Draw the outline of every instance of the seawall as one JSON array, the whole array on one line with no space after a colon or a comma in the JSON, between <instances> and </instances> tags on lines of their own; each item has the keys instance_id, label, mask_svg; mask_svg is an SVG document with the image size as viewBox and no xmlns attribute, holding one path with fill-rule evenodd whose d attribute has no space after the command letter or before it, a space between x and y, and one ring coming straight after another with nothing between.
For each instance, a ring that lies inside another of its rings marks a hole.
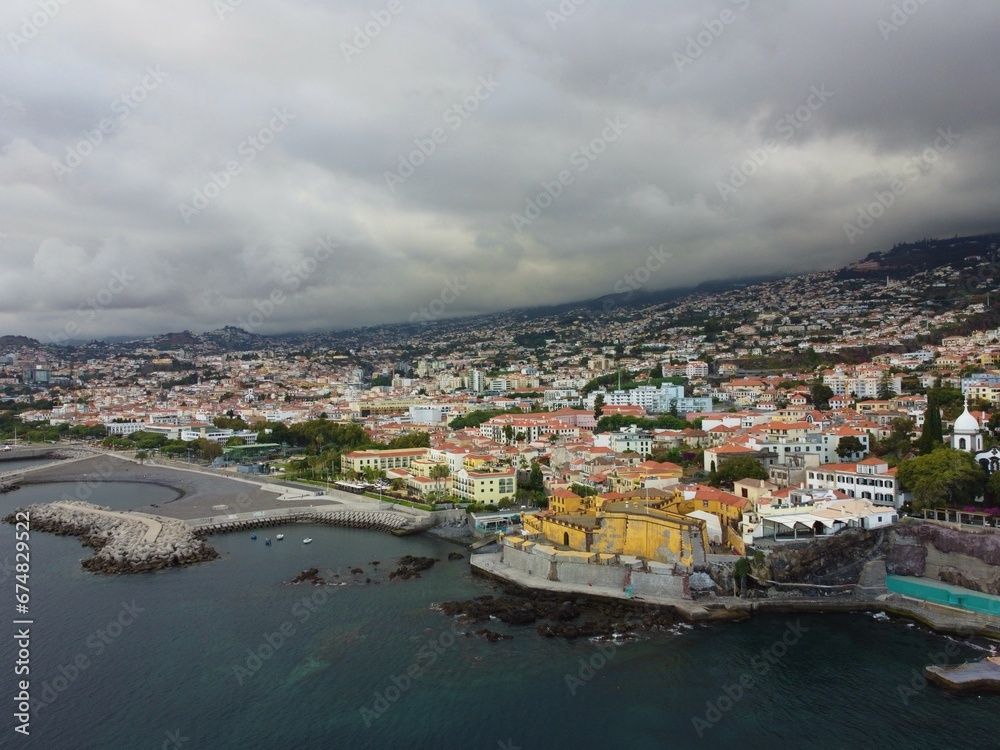
<instances>
[{"instance_id":1,"label":"seawall","mask_svg":"<svg viewBox=\"0 0 1000 750\"><path fill-rule=\"evenodd\" d=\"M609 578L606 585L601 578L592 578L585 582L550 579L544 567L532 567L530 573L525 559L518 557L508 558L511 548L505 547L503 553L472 555L470 562L473 574L529 590L540 590L608 601L626 601L637 607L662 607L691 622L729 621L746 619L755 615L881 612L914 620L936 631L968 637L973 635L1000 640L1000 619L893 594L883 594L873 598L860 587L856 593L825 596L778 596L754 599L716 596L695 600L681 596L668 596L636 592L634 584L632 595L628 595L616 576ZM577 564L589 568L614 567L589 564Z\"/></svg>"}]
</instances>

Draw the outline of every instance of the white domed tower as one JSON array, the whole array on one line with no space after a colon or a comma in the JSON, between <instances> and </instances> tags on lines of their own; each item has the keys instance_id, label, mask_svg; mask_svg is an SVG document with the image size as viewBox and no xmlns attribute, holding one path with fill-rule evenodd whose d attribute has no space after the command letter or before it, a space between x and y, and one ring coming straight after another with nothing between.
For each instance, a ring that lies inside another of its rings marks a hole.
<instances>
[{"instance_id":1,"label":"white domed tower","mask_svg":"<svg viewBox=\"0 0 1000 750\"><path fill-rule=\"evenodd\" d=\"M963 413L955 420L951 442L951 447L958 450L969 451L975 453L982 451L983 447L983 438L980 425L968 410L968 402L966 397Z\"/></svg>"}]
</instances>

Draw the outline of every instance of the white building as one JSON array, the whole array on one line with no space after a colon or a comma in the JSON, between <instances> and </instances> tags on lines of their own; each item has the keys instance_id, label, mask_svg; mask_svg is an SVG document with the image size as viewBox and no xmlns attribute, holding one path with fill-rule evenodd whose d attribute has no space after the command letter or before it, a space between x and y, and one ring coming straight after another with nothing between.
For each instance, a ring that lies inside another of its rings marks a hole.
<instances>
[{"instance_id":1,"label":"white building","mask_svg":"<svg viewBox=\"0 0 1000 750\"><path fill-rule=\"evenodd\" d=\"M888 505L898 509L906 498L899 485L895 468L890 469L885 461L871 457L858 462L822 465L807 472L807 487L814 489L825 489L838 490L854 498L871 500L878 505Z\"/></svg>"},{"instance_id":2,"label":"white building","mask_svg":"<svg viewBox=\"0 0 1000 750\"><path fill-rule=\"evenodd\" d=\"M594 436L594 446L608 448L617 453L623 453L629 451L645 456L652 453L653 439L652 433L643 431L632 425L616 432L602 433Z\"/></svg>"},{"instance_id":3,"label":"white building","mask_svg":"<svg viewBox=\"0 0 1000 750\"><path fill-rule=\"evenodd\" d=\"M706 362L697 360L687 362L685 369L685 374L688 378L707 377L709 374L709 368Z\"/></svg>"},{"instance_id":4,"label":"white building","mask_svg":"<svg viewBox=\"0 0 1000 750\"><path fill-rule=\"evenodd\" d=\"M980 425L968 410L968 403L966 400L964 411L955 421L950 442L953 449L978 453L983 450L983 438Z\"/></svg>"},{"instance_id":5,"label":"white building","mask_svg":"<svg viewBox=\"0 0 1000 750\"><path fill-rule=\"evenodd\" d=\"M874 503L870 500L837 498L831 491L797 490L792 493L798 496L795 501L786 505L759 503L755 523L743 525L744 540L750 544L754 539L783 537L802 538L831 535L844 528L858 528L871 529L889 526L899 520L895 509Z\"/></svg>"},{"instance_id":6,"label":"white building","mask_svg":"<svg viewBox=\"0 0 1000 750\"><path fill-rule=\"evenodd\" d=\"M477 393L481 393L485 390L486 386L485 374L481 370L471 369L468 378L469 389Z\"/></svg>"},{"instance_id":7,"label":"white building","mask_svg":"<svg viewBox=\"0 0 1000 750\"><path fill-rule=\"evenodd\" d=\"M593 409L595 400L598 395L603 395L605 404L611 406L639 406L652 414L669 412L672 408L681 413L696 411L711 411L713 406L712 397L685 397L684 387L663 382L659 387L651 386L640 386L635 389L607 391L600 389L590 394L585 401L585 408Z\"/></svg>"}]
</instances>

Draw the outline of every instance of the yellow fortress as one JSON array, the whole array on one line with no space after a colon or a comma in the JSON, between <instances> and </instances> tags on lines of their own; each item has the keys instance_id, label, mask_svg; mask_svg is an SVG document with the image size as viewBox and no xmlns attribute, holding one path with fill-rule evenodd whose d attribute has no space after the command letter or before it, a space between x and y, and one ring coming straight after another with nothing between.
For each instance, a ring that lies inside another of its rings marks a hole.
<instances>
[{"instance_id":1,"label":"yellow fortress","mask_svg":"<svg viewBox=\"0 0 1000 750\"><path fill-rule=\"evenodd\" d=\"M614 493L593 497L581 498L566 490L556 490L550 500L550 510L539 514L522 514L522 524L526 533L539 535L552 543L582 552L632 556L655 562L680 564L687 567L705 562L709 544L706 521L686 514L695 509L695 501L687 499L678 491L666 493L655 491L625 495Z\"/></svg>"}]
</instances>

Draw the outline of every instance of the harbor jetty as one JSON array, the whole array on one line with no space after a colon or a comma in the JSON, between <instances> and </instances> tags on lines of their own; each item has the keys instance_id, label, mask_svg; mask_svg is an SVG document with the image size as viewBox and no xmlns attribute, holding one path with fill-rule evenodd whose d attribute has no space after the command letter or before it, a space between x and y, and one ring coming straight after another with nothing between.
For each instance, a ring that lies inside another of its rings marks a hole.
<instances>
[{"instance_id":1,"label":"harbor jetty","mask_svg":"<svg viewBox=\"0 0 1000 750\"><path fill-rule=\"evenodd\" d=\"M207 535L233 532L294 523L309 523L387 531L397 535L406 535L426 529L428 522L403 513L383 510L331 509L328 505L315 508L292 508L236 514L189 520L188 524L198 532Z\"/></svg>"},{"instance_id":2,"label":"harbor jetty","mask_svg":"<svg viewBox=\"0 0 1000 750\"><path fill-rule=\"evenodd\" d=\"M94 555L82 561L83 567L93 572L110 573L134 573L186 565L218 557L218 553L205 543L201 535L182 521L132 512L119 512L81 501L69 501L28 506L17 512L30 514L32 529L80 537L84 545L94 547ZM14 524L17 513L5 517L4 522Z\"/></svg>"}]
</instances>

